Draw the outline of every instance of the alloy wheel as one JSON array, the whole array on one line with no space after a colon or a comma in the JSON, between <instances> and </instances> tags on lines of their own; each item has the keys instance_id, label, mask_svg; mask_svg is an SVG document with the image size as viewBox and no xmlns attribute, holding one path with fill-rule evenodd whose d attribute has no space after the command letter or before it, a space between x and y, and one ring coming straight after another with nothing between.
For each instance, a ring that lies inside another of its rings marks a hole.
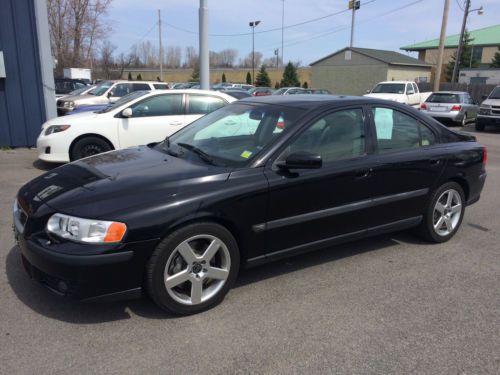
<instances>
[{"instance_id":1,"label":"alloy wheel","mask_svg":"<svg viewBox=\"0 0 500 375\"><path fill-rule=\"evenodd\" d=\"M443 192L437 200L433 212L433 223L434 231L440 236L447 236L455 230L460 221L462 213L462 200L460 195L455 189L450 189Z\"/></svg>"},{"instance_id":2,"label":"alloy wheel","mask_svg":"<svg viewBox=\"0 0 500 375\"><path fill-rule=\"evenodd\" d=\"M222 240L214 236L206 234L192 236L179 244L172 253L167 261L164 272L164 282L166 290L170 297L179 303L186 305L197 305L208 301L218 293L223 287L229 275L231 264L231 260L228 248Z\"/></svg>"}]
</instances>

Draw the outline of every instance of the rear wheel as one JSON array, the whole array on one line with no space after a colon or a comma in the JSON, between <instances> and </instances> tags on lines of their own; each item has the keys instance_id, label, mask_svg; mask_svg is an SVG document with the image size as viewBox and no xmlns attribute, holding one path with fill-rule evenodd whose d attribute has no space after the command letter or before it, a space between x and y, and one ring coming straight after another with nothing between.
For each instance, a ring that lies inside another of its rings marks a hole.
<instances>
[{"instance_id":1,"label":"rear wheel","mask_svg":"<svg viewBox=\"0 0 500 375\"><path fill-rule=\"evenodd\" d=\"M461 123L462 128L463 127L465 127L467 123L467 113L465 113Z\"/></svg>"},{"instance_id":2,"label":"rear wheel","mask_svg":"<svg viewBox=\"0 0 500 375\"><path fill-rule=\"evenodd\" d=\"M176 314L185 315L197 313L209 309L222 301L234 282L238 273L239 265L239 252L235 239L227 229L215 223L196 223L177 230L162 241L157 247L148 264L147 273L147 289L153 300L162 308Z\"/></svg>"},{"instance_id":3,"label":"rear wheel","mask_svg":"<svg viewBox=\"0 0 500 375\"><path fill-rule=\"evenodd\" d=\"M460 185L454 182L449 182L444 184L433 193L425 212L423 220L419 228L419 233L428 240L434 242L445 242L452 238L459 228L462 221L465 209L465 198L463 190Z\"/></svg>"},{"instance_id":4,"label":"rear wheel","mask_svg":"<svg viewBox=\"0 0 500 375\"><path fill-rule=\"evenodd\" d=\"M70 156L72 161L91 156L112 150L112 147L104 140L98 137L93 136L89 136L81 139L76 142L72 148Z\"/></svg>"}]
</instances>

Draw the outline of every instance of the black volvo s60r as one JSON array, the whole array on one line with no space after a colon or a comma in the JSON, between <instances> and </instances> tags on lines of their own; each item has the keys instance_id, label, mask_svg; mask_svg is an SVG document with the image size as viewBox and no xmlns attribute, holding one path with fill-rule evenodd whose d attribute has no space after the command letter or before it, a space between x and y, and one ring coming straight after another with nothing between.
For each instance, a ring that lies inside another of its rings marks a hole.
<instances>
[{"instance_id":1,"label":"black volvo s60r","mask_svg":"<svg viewBox=\"0 0 500 375\"><path fill-rule=\"evenodd\" d=\"M333 244L413 227L430 242L448 241L459 228L467 206L478 200L485 181L486 150L473 136L452 131L410 107L372 98L306 95L302 96L274 96L244 99L213 112L158 143L106 153L61 166L31 181L20 189L14 205L14 226L25 267L31 277L58 293L89 301L134 297L147 292L160 307L179 314L189 314L206 310L221 301L235 280L241 266L245 267L321 248L334 252Z\"/></svg>"}]
</instances>

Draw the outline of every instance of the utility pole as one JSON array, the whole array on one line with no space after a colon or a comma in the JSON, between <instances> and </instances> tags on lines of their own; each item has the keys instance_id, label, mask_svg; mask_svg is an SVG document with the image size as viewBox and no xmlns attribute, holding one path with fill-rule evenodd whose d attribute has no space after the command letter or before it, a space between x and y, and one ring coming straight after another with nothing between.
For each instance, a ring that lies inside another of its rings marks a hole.
<instances>
[{"instance_id":1,"label":"utility pole","mask_svg":"<svg viewBox=\"0 0 500 375\"><path fill-rule=\"evenodd\" d=\"M199 54L200 76L200 88L204 90L210 90L209 79L209 58L208 35L208 7L207 0L200 0L199 17Z\"/></svg>"},{"instance_id":2,"label":"utility pole","mask_svg":"<svg viewBox=\"0 0 500 375\"><path fill-rule=\"evenodd\" d=\"M470 0L466 0L466 4L465 7L463 20L461 30L458 47L456 55L456 58L451 81L452 85L454 85L457 79L461 56L462 51L463 39L465 31L467 19L469 13L470 5Z\"/></svg>"},{"instance_id":3,"label":"utility pole","mask_svg":"<svg viewBox=\"0 0 500 375\"><path fill-rule=\"evenodd\" d=\"M355 22L355 17L356 9L357 11L360 7L360 0L350 0L349 3L349 9L352 9L352 13L351 30L350 43L350 47L353 47L354 36Z\"/></svg>"},{"instance_id":4,"label":"utility pole","mask_svg":"<svg viewBox=\"0 0 500 375\"><path fill-rule=\"evenodd\" d=\"M285 4L285 0L282 0L282 32L281 51L281 58L282 66L284 66L284 14L285 16L284 10Z\"/></svg>"},{"instance_id":5,"label":"utility pole","mask_svg":"<svg viewBox=\"0 0 500 375\"><path fill-rule=\"evenodd\" d=\"M160 81L163 81L163 54L162 41L161 22L161 12L159 8L158 11L158 17L159 37L159 57Z\"/></svg>"},{"instance_id":6,"label":"utility pole","mask_svg":"<svg viewBox=\"0 0 500 375\"><path fill-rule=\"evenodd\" d=\"M444 8L441 29L439 43L438 58L433 87L433 91L439 91L441 77L443 60L444 50L444 44L446 33L447 24L449 9L449 0L444 0Z\"/></svg>"},{"instance_id":7,"label":"utility pole","mask_svg":"<svg viewBox=\"0 0 500 375\"><path fill-rule=\"evenodd\" d=\"M279 49L275 49L274 52L274 53L276 57L276 69L280 68L279 67Z\"/></svg>"}]
</instances>

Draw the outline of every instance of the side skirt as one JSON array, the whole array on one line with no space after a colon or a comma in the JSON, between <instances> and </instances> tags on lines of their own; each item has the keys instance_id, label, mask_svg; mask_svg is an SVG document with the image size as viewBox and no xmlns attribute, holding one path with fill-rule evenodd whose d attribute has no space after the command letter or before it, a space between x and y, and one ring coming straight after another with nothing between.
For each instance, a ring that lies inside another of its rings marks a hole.
<instances>
[{"instance_id":1,"label":"side skirt","mask_svg":"<svg viewBox=\"0 0 500 375\"><path fill-rule=\"evenodd\" d=\"M313 251L330 246L381 234L393 232L417 226L422 221L422 216L418 216L362 230L320 240L292 247L263 255L247 259L245 266L249 268L277 260Z\"/></svg>"}]
</instances>

